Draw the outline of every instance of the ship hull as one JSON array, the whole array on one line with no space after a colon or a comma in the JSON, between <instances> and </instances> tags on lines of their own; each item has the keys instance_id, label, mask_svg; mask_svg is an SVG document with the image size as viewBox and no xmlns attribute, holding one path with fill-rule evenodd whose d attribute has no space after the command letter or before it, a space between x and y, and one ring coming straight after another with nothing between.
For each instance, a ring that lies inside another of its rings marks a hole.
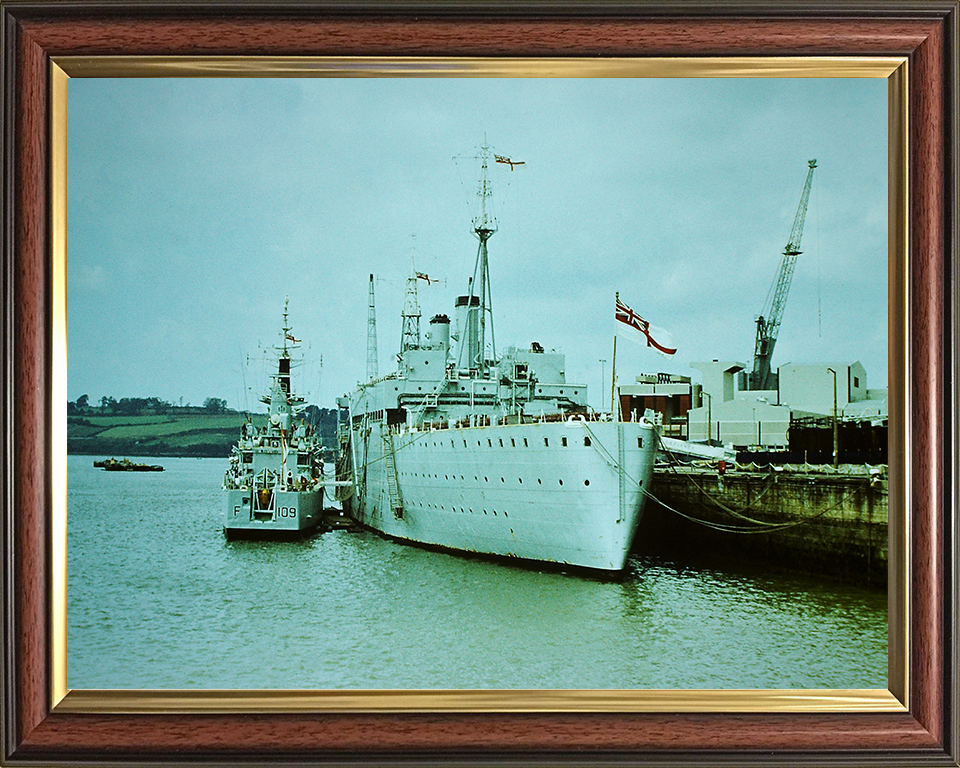
<instances>
[{"instance_id":1,"label":"ship hull","mask_svg":"<svg viewBox=\"0 0 960 768\"><path fill-rule=\"evenodd\" d=\"M287 491L275 490L262 500L257 497L257 492L246 489L230 489L225 491L226 497L224 532L228 538L287 538L312 532L317 529L322 519L323 501L323 490Z\"/></svg>"},{"instance_id":2,"label":"ship hull","mask_svg":"<svg viewBox=\"0 0 960 768\"><path fill-rule=\"evenodd\" d=\"M388 434L383 424L372 424L366 437L354 432L357 491L349 504L351 514L361 523L396 539L455 550L610 571L622 570L640 520L656 454L657 428L646 422L623 423L587 421L575 418L560 422L428 430L402 430Z\"/></svg>"}]
</instances>

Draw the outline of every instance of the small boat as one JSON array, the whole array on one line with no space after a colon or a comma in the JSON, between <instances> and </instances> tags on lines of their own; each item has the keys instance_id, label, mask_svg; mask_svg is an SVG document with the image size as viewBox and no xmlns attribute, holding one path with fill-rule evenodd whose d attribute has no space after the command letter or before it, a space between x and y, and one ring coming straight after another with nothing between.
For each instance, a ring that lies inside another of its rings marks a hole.
<instances>
[{"instance_id":1,"label":"small boat","mask_svg":"<svg viewBox=\"0 0 960 768\"><path fill-rule=\"evenodd\" d=\"M151 465L135 463L126 458L122 460L110 459L94 462L94 467L102 468L107 471L146 472L159 472L164 471L164 467L160 465Z\"/></svg>"},{"instance_id":2,"label":"small boat","mask_svg":"<svg viewBox=\"0 0 960 768\"><path fill-rule=\"evenodd\" d=\"M250 418L243 424L240 439L233 448L223 482L225 494L224 532L228 538L281 538L311 532L321 523L323 511L323 448L316 430L301 419L295 426L296 416L305 408L305 399L291 391L291 372L292 354L298 347L299 341L293 337L285 304L276 373L272 374L271 388L260 399L270 407L263 426L254 425Z\"/></svg>"}]
</instances>

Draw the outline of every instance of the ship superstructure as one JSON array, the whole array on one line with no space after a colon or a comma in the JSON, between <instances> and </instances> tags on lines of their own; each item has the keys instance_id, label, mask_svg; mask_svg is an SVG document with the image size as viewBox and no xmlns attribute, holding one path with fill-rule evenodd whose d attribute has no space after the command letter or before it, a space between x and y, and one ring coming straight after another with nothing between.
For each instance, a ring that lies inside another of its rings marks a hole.
<instances>
[{"instance_id":1,"label":"ship superstructure","mask_svg":"<svg viewBox=\"0 0 960 768\"><path fill-rule=\"evenodd\" d=\"M589 412L586 386L566 381L565 356L533 342L527 349L510 348L498 356L494 343L488 244L497 224L487 212L489 149L482 147L481 211L472 228L480 244L467 291L455 301L455 333L448 315L434 315L425 334L420 335L416 271L408 279L398 371L374 378L339 400L342 417L338 474L354 486L343 507L358 521L391 537L450 549L615 571L624 566L644 505L658 443L657 424L645 417L630 421Z\"/></svg>"},{"instance_id":2,"label":"ship superstructure","mask_svg":"<svg viewBox=\"0 0 960 768\"><path fill-rule=\"evenodd\" d=\"M321 521L324 485L322 447L317 432L300 417L306 400L291 390L291 369L294 353L299 347L299 340L294 337L285 304L280 344L277 348L277 367L268 390L260 399L269 408L263 425L255 425L250 418L243 425L240 439L232 451L223 484L226 497L224 530L228 537L264 537L296 534L315 529Z\"/></svg>"}]
</instances>

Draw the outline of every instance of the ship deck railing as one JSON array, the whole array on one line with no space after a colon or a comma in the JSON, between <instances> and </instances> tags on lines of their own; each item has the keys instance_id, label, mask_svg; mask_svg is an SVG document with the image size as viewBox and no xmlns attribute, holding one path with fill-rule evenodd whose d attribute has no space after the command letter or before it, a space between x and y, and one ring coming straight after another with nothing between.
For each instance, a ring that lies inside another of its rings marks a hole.
<instances>
[{"instance_id":1,"label":"ship deck railing","mask_svg":"<svg viewBox=\"0 0 960 768\"><path fill-rule=\"evenodd\" d=\"M414 426L396 425L397 431L431 431L461 429L470 429L509 425L516 426L528 426L546 423L559 423L563 422L571 424L584 423L600 423L613 421L611 414L587 413L582 414L553 413L534 416L528 415L522 416L520 420L516 420L517 414L508 414L502 418L494 420L491 416L466 417L452 422L448 420L430 421L423 421Z\"/></svg>"}]
</instances>

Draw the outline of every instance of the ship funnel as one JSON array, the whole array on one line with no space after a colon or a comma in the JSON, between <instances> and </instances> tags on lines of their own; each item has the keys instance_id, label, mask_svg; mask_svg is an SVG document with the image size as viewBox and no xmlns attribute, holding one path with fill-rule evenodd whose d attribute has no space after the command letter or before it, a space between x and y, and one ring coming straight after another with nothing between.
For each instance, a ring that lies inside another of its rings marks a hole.
<instances>
[{"instance_id":1,"label":"ship funnel","mask_svg":"<svg viewBox=\"0 0 960 768\"><path fill-rule=\"evenodd\" d=\"M450 319L445 315L439 314L430 319L430 335L431 347L435 349L441 349L446 353L449 349L450 327Z\"/></svg>"},{"instance_id":2,"label":"ship funnel","mask_svg":"<svg viewBox=\"0 0 960 768\"><path fill-rule=\"evenodd\" d=\"M480 297L475 296L459 296L456 301L456 310L459 338L458 367L462 369L479 369L481 360L481 351L479 347L479 329Z\"/></svg>"}]
</instances>

